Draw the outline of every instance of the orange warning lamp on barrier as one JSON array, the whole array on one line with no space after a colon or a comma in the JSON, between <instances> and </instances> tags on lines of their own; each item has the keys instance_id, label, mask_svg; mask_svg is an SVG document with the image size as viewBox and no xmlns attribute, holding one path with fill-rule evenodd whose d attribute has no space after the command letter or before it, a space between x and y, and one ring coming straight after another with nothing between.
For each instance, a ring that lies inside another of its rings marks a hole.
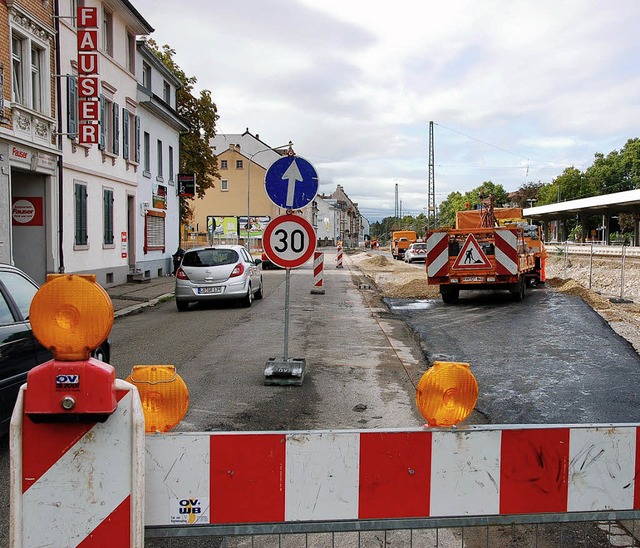
<instances>
[{"instance_id":1,"label":"orange warning lamp on barrier","mask_svg":"<svg viewBox=\"0 0 640 548\"><path fill-rule=\"evenodd\" d=\"M478 394L478 385L468 363L446 362L436 361L430 369L425 372L418 384L416 391L416 403L421 414L427 420L428 426L454 426L468 417L476 405Z\"/></svg>"},{"instance_id":2,"label":"orange warning lamp on barrier","mask_svg":"<svg viewBox=\"0 0 640 548\"><path fill-rule=\"evenodd\" d=\"M176 426L186 414L189 403L189 395L187 387L184 381L177 373L174 365L136 365L126 380L137 387L139 394L145 419L145 432L167 432Z\"/></svg>"},{"instance_id":3,"label":"orange warning lamp on barrier","mask_svg":"<svg viewBox=\"0 0 640 548\"><path fill-rule=\"evenodd\" d=\"M36 422L70 420L104 421L117 407L115 388L115 369L109 365L90 357L90 352L107 338L114 322L113 307L107 292L95 281L95 275L55 275L50 275L35 295L30 308L30 322L34 335L42 345L54 354L54 359L36 367L28 373L24 407L25 413Z\"/></svg>"}]
</instances>

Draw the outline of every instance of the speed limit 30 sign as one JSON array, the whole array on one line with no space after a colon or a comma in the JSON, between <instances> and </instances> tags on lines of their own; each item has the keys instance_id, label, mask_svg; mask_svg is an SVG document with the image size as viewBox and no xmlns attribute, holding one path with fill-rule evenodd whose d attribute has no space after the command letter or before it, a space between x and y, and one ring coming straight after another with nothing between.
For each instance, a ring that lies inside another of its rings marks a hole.
<instances>
[{"instance_id":1,"label":"speed limit 30 sign","mask_svg":"<svg viewBox=\"0 0 640 548\"><path fill-rule=\"evenodd\" d=\"M283 268L296 268L307 262L312 256L316 248L317 239L314 228L307 220L299 216L289 214L274 218L267 226L263 235L264 252L272 263Z\"/></svg>"}]
</instances>

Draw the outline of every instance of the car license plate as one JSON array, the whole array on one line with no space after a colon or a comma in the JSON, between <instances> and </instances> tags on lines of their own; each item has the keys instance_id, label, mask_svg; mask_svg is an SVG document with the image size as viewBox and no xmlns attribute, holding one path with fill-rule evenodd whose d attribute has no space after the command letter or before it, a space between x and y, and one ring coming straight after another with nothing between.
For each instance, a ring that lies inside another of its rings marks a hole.
<instances>
[{"instance_id":1,"label":"car license plate","mask_svg":"<svg viewBox=\"0 0 640 548\"><path fill-rule=\"evenodd\" d=\"M463 282L481 282L485 281L484 278L485 277L475 276L471 276L467 277L463 277Z\"/></svg>"},{"instance_id":2,"label":"car license plate","mask_svg":"<svg viewBox=\"0 0 640 548\"><path fill-rule=\"evenodd\" d=\"M217 286L219 287L202 287L198 288L198 294L213 294L222 293L222 287Z\"/></svg>"}]
</instances>

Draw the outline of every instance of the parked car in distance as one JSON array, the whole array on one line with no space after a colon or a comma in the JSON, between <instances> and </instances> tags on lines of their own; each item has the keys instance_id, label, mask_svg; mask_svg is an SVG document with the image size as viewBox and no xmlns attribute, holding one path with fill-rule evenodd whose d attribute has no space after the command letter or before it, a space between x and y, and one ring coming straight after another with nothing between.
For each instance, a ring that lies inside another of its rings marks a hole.
<instances>
[{"instance_id":1,"label":"parked car in distance","mask_svg":"<svg viewBox=\"0 0 640 548\"><path fill-rule=\"evenodd\" d=\"M0 437L8 432L10 420L20 387L26 380L30 369L53 358L52 353L41 345L33 335L29 320L31 301L39 288L36 282L18 268L5 264L0 264ZM110 343L108 339L92 352L92 356L106 363L110 361Z\"/></svg>"},{"instance_id":2,"label":"parked car in distance","mask_svg":"<svg viewBox=\"0 0 640 548\"><path fill-rule=\"evenodd\" d=\"M263 251L261 255L261 264L262 270L277 269L281 269L281 267L273 263L268 257L264 251Z\"/></svg>"},{"instance_id":3,"label":"parked car in distance","mask_svg":"<svg viewBox=\"0 0 640 548\"><path fill-rule=\"evenodd\" d=\"M253 259L244 247L239 245L216 245L209 247L200 247L187 250L182 258L179 268L176 272L175 289L176 305L179 311L186 311L191 303L233 299L240 300L244 306L250 307L254 299L261 299L263 295L263 283L262 276L259 266L262 259Z\"/></svg>"},{"instance_id":4,"label":"parked car in distance","mask_svg":"<svg viewBox=\"0 0 640 548\"><path fill-rule=\"evenodd\" d=\"M409 246L405 253L404 258L404 262L410 263L418 261L425 262L426 260L427 248L427 244L423 242L424 243L414 243Z\"/></svg>"}]
</instances>

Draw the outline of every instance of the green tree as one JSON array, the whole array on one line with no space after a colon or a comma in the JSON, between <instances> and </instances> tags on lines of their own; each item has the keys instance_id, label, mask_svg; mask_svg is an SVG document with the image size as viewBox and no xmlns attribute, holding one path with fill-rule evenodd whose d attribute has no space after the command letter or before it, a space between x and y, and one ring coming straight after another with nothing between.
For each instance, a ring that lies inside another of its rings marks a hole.
<instances>
[{"instance_id":1,"label":"green tree","mask_svg":"<svg viewBox=\"0 0 640 548\"><path fill-rule=\"evenodd\" d=\"M440 204L439 211L439 226L448 226L453 227L455 224L456 212L462 210L467 209L465 202L465 197L460 192L456 191L449 194L445 200Z\"/></svg>"},{"instance_id":2,"label":"green tree","mask_svg":"<svg viewBox=\"0 0 640 548\"><path fill-rule=\"evenodd\" d=\"M595 158L593 163L585 172L585 180L589 187L594 189L593 193L588 195L601 195L622 191L622 175L620 171L619 151L614 150L606 156L599 152L595 154Z\"/></svg>"},{"instance_id":3,"label":"green tree","mask_svg":"<svg viewBox=\"0 0 640 548\"><path fill-rule=\"evenodd\" d=\"M620 152L618 160L619 172L621 179L620 184L621 190L631 190L640 188L640 139L636 138L634 139L629 139Z\"/></svg>"},{"instance_id":4,"label":"green tree","mask_svg":"<svg viewBox=\"0 0 640 548\"><path fill-rule=\"evenodd\" d=\"M485 181L478 187L466 193L465 198L470 204L473 209L474 205L479 207L492 193L494 197L494 207L504 207L508 200L508 194L502 186L494 184L492 181Z\"/></svg>"},{"instance_id":5,"label":"green tree","mask_svg":"<svg viewBox=\"0 0 640 548\"><path fill-rule=\"evenodd\" d=\"M209 143L216 133L216 123L219 117L217 113L217 105L213 102L210 90L203 90L196 94L194 88L197 81L196 77L186 75L174 60L175 50L166 44L160 47L154 40L150 39L145 42L151 50L178 79L181 84L177 91L177 114L188 123L190 129L186 132L181 134L180 139L179 170L184 173L195 173L197 183L197 197L201 199L208 189L214 186L214 178L218 176L217 161ZM188 201L183 199L183 206L181 212L181 222L187 213Z\"/></svg>"},{"instance_id":6,"label":"green tree","mask_svg":"<svg viewBox=\"0 0 640 548\"><path fill-rule=\"evenodd\" d=\"M482 204L486 204L489 198L493 193L494 199L494 207L504 207L508 200L508 194L501 185L497 185L489 181L485 181L478 187L467 192L463 195L459 192L450 193L447 197L441 204L439 210L439 222L440 226L455 226L456 212L463 210L479 208Z\"/></svg>"},{"instance_id":7,"label":"green tree","mask_svg":"<svg viewBox=\"0 0 640 548\"><path fill-rule=\"evenodd\" d=\"M520 186L511 198L511 202L517 204L517 206L522 208L529 207L537 203L539 199L538 195L540 191L545 185L541 182L536 183L526 183Z\"/></svg>"}]
</instances>

